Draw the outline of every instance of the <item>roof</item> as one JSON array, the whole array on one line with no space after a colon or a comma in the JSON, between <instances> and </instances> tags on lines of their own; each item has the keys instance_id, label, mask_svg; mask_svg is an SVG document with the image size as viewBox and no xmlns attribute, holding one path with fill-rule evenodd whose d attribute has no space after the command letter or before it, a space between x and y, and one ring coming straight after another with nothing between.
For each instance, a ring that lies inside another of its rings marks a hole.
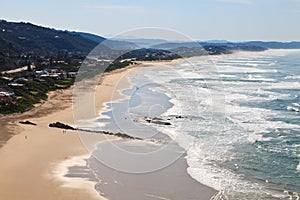
<instances>
[{"instance_id":1,"label":"roof","mask_svg":"<svg viewBox=\"0 0 300 200\"><path fill-rule=\"evenodd\" d=\"M11 96L15 95L14 91L10 88L6 86L2 87L0 87L0 96Z\"/></svg>"}]
</instances>

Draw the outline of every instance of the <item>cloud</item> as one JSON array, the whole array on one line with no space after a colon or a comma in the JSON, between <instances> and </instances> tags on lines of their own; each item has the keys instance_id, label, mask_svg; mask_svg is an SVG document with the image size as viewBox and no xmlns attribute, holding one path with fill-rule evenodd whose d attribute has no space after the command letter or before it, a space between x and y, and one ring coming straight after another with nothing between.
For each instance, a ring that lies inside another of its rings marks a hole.
<instances>
[{"instance_id":1,"label":"cloud","mask_svg":"<svg viewBox=\"0 0 300 200\"><path fill-rule=\"evenodd\" d=\"M84 7L91 9L96 9L102 11L121 12L132 13L143 12L145 11L144 7L139 6L123 5L89 5Z\"/></svg>"},{"instance_id":2,"label":"cloud","mask_svg":"<svg viewBox=\"0 0 300 200\"><path fill-rule=\"evenodd\" d=\"M231 3L244 4L249 4L247 5L254 3L250 0L215 0L219 2Z\"/></svg>"}]
</instances>

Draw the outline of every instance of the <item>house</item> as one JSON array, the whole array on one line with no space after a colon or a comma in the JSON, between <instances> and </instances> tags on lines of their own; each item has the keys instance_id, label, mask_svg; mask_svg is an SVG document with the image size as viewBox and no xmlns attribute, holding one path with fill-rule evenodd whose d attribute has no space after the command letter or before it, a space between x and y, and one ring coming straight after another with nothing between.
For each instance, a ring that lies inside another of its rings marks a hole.
<instances>
[{"instance_id":1,"label":"house","mask_svg":"<svg viewBox=\"0 0 300 200\"><path fill-rule=\"evenodd\" d=\"M37 71L35 72L37 76L48 76L49 74L50 73L46 70L40 70L42 71Z\"/></svg>"},{"instance_id":2,"label":"house","mask_svg":"<svg viewBox=\"0 0 300 200\"><path fill-rule=\"evenodd\" d=\"M24 85L25 84L15 83L10 83L7 85L14 87L23 87Z\"/></svg>"},{"instance_id":3,"label":"house","mask_svg":"<svg viewBox=\"0 0 300 200\"><path fill-rule=\"evenodd\" d=\"M15 94L11 88L7 87L1 87L0 90L0 102L9 103L11 103L13 100L13 96L14 98Z\"/></svg>"},{"instance_id":4,"label":"house","mask_svg":"<svg viewBox=\"0 0 300 200\"><path fill-rule=\"evenodd\" d=\"M50 76L48 77L55 79L59 79L60 75L61 74L52 73L48 75Z\"/></svg>"},{"instance_id":5,"label":"house","mask_svg":"<svg viewBox=\"0 0 300 200\"><path fill-rule=\"evenodd\" d=\"M13 79L14 78L2 76L1 78L8 81L12 81Z\"/></svg>"},{"instance_id":6,"label":"house","mask_svg":"<svg viewBox=\"0 0 300 200\"><path fill-rule=\"evenodd\" d=\"M6 86L2 86L4 87L0 87L0 96L11 96L9 97L15 96L15 95L14 91L10 88Z\"/></svg>"},{"instance_id":7,"label":"house","mask_svg":"<svg viewBox=\"0 0 300 200\"><path fill-rule=\"evenodd\" d=\"M55 79L59 79L63 80L67 78L67 72L63 70L57 69L44 69L46 70L36 71L36 73L37 77L44 78L48 77L51 78Z\"/></svg>"}]
</instances>

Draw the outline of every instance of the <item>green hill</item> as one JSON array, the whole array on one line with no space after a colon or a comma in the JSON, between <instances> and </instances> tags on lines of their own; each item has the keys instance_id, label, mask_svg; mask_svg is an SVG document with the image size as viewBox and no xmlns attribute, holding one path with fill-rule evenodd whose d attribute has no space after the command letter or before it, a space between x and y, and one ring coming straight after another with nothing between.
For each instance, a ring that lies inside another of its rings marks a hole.
<instances>
[{"instance_id":1,"label":"green hill","mask_svg":"<svg viewBox=\"0 0 300 200\"><path fill-rule=\"evenodd\" d=\"M86 54L90 52L98 43L89 39L88 39L76 34L72 34L67 31L61 31L57 30L34 25L30 23L26 23L22 22L18 23L1 20L0 23L0 49L2 53L18 54L23 53L33 53L39 55L48 55L55 54L60 51L66 51L72 53L82 54Z\"/></svg>"}]
</instances>

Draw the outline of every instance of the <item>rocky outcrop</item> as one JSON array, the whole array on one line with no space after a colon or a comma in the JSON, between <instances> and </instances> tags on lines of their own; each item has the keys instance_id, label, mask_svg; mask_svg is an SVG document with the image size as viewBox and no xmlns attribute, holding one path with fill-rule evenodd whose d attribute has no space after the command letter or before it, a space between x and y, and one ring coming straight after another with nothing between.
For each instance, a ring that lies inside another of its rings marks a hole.
<instances>
[{"instance_id":1,"label":"rocky outcrop","mask_svg":"<svg viewBox=\"0 0 300 200\"><path fill-rule=\"evenodd\" d=\"M29 121L21 121L18 123L23 124L36 126L37 124L34 123Z\"/></svg>"},{"instance_id":2,"label":"rocky outcrop","mask_svg":"<svg viewBox=\"0 0 300 200\"><path fill-rule=\"evenodd\" d=\"M172 125L170 121L160 118L155 117L153 118L145 117L144 120L149 123L157 124L162 125Z\"/></svg>"},{"instance_id":3,"label":"rocky outcrop","mask_svg":"<svg viewBox=\"0 0 300 200\"><path fill-rule=\"evenodd\" d=\"M143 140L142 138L134 137L127 134L118 132L116 133L105 131L86 130L84 129L77 129L77 130L86 132L101 133L99 134L111 135L122 138L127 139L142 140Z\"/></svg>"},{"instance_id":4,"label":"rocky outcrop","mask_svg":"<svg viewBox=\"0 0 300 200\"><path fill-rule=\"evenodd\" d=\"M71 126L64 124L60 122L57 122L49 124L49 127L58 128L68 130L75 130L87 132L100 133L100 134L111 135L122 138L127 139L142 140L142 138L134 137L127 134L118 132L116 133L105 131L86 130L86 129L75 128Z\"/></svg>"},{"instance_id":5,"label":"rocky outcrop","mask_svg":"<svg viewBox=\"0 0 300 200\"><path fill-rule=\"evenodd\" d=\"M53 127L67 130L77 130L71 126L64 124L60 122L56 122L54 123L49 124L49 127Z\"/></svg>"}]
</instances>

